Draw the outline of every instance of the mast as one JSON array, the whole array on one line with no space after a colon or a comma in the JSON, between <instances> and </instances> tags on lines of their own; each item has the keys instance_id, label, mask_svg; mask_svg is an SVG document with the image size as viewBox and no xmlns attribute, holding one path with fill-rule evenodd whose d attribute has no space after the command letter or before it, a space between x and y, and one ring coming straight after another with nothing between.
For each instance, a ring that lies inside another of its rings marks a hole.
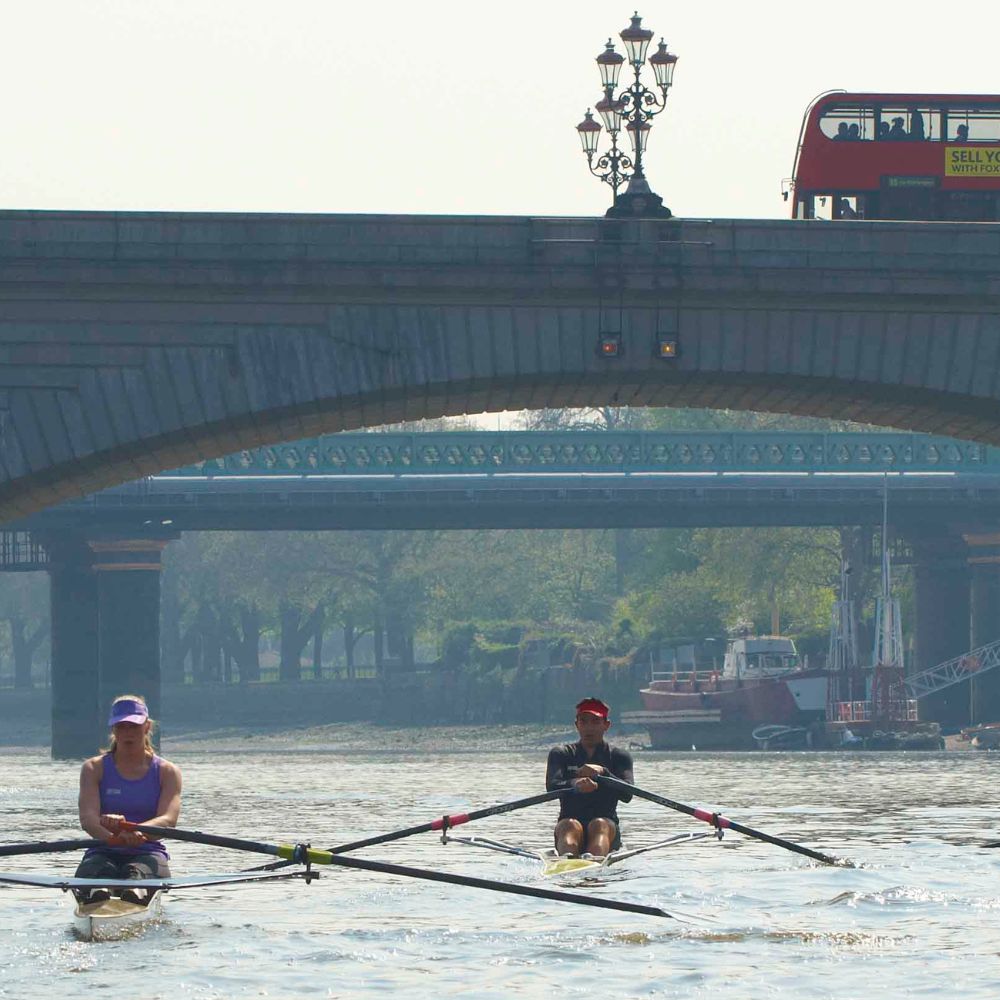
<instances>
[{"instance_id":1,"label":"mast","mask_svg":"<svg viewBox=\"0 0 1000 1000\"><path fill-rule=\"evenodd\" d=\"M856 669L858 662L855 611L850 595L850 581L851 567L845 562L841 563L839 598L834 602L831 626L828 659L830 669L840 674L846 674Z\"/></svg>"},{"instance_id":2,"label":"mast","mask_svg":"<svg viewBox=\"0 0 1000 1000\"><path fill-rule=\"evenodd\" d=\"M827 719L835 718L833 707L835 703L844 701L852 702L864 699L865 694L859 668L855 607L850 594L850 582L851 566L845 562L841 563L839 597L833 604L828 655L829 678Z\"/></svg>"},{"instance_id":3,"label":"mast","mask_svg":"<svg viewBox=\"0 0 1000 1000\"><path fill-rule=\"evenodd\" d=\"M906 696L903 684L904 668L901 618L899 601L892 591L891 562L888 535L888 476L883 476L883 495L881 591L877 600L875 642L873 653L872 714L873 721L901 721L906 719Z\"/></svg>"},{"instance_id":4,"label":"mast","mask_svg":"<svg viewBox=\"0 0 1000 1000\"><path fill-rule=\"evenodd\" d=\"M883 666L897 668L902 672L904 665L901 620L899 600L892 593L891 559L888 536L888 477L884 475L882 532L881 539L881 590L877 600L875 645L873 653L873 663L875 667Z\"/></svg>"}]
</instances>

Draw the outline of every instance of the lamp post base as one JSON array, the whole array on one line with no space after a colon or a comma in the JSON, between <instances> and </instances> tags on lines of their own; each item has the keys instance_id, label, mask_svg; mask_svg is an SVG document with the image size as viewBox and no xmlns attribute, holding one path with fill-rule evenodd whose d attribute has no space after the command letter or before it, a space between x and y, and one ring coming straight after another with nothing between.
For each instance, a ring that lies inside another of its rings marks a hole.
<instances>
[{"instance_id":1,"label":"lamp post base","mask_svg":"<svg viewBox=\"0 0 1000 1000\"><path fill-rule=\"evenodd\" d=\"M626 191L616 199L615 203L605 214L605 218L672 218L672 213L669 208L663 205L663 199L652 191L643 176L633 176L630 180Z\"/></svg>"}]
</instances>

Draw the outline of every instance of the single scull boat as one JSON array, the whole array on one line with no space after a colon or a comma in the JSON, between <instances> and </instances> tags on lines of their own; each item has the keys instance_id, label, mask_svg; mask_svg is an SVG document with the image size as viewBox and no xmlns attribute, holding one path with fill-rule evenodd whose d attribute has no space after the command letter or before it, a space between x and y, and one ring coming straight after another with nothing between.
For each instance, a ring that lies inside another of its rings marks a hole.
<instances>
[{"instance_id":1,"label":"single scull boat","mask_svg":"<svg viewBox=\"0 0 1000 1000\"><path fill-rule=\"evenodd\" d=\"M162 918L162 896L169 890L305 877L307 873L302 871L284 872L277 873L237 873L174 878L118 880L110 879L90 879L32 873L0 873L0 882L12 885L59 889L63 891L90 892L96 890L105 890L110 893L132 890L149 893L148 903L137 903L115 896L94 902L77 901L73 915L73 931L83 940L115 940L135 934L150 924ZM317 873L310 872L309 878L319 877Z\"/></svg>"}]
</instances>

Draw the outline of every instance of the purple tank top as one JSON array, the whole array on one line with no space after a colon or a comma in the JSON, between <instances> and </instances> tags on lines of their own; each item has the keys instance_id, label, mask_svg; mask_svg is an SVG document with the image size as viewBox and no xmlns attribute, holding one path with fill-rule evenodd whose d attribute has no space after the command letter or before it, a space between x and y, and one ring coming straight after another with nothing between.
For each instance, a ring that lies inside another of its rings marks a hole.
<instances>
[{"instance_id":1,"label":"purple tank top","mask_svg":"<svg viewBox=\"0 0 1000 1000\"><path fill-rule=\"evenodd\" d=\"M140 823L157 816L161 785L161 758L154 756L145 775L138 780L130 780L121 776L116 767L112 754L105 754L102 761L102 776L99 784L101 813L122 814L129 822ZM149 841L140 848L106 847L101 850L113 850L119 853L132 855L154 853L169 857L163 843L159 841Z\"/></svg>"}]
</instances>

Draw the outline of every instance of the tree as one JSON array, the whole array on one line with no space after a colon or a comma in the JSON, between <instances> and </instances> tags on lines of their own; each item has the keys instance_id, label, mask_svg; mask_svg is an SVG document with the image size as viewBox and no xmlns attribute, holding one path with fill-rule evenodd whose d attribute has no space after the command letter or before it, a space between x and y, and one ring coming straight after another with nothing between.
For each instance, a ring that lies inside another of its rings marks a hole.
<instances>
[{"instance_id":1,"label":"tree","mask_svg":"<svg viewBox=\"0 0 1000 1000\"><path fill-rule=\"evenodd\" d=\"M710 581L696 573L684 573L665 578L659 587L631 593L616 604L614 627L617 634L623 638L630 635L636 640L651 641L669 640L684 637L714 637L723 633L725 607L714 593Z\"/></svg>"},{"instance_id":2,"label":"tree","mask_svg":"<svg viewBox=\"0 0 1000 1000\"><path fill-rule=\"evenodd\" d=\"M0 618L7 621L7 649L12 659L14 687L21 689L30 689L33 685L34 658L49 635L50 627L47 573L12 573L0 574Z\"/></svg>"},{"instance_id":3,"label":"tree","mask_svg":"<svg viewBox=\"0 0 1000 1000\"><path fill-rule=\"evenodd\" d=\"M824 633L828 627L834 589L839 578L840 548L838 535L833 529L753 528L749 529L704 529L694 533L693 546L701 561L697 572L704 577L725 607L725 623L730 629L742 620L749 621L758 632Z\"/></svg>"}]
</instances>

